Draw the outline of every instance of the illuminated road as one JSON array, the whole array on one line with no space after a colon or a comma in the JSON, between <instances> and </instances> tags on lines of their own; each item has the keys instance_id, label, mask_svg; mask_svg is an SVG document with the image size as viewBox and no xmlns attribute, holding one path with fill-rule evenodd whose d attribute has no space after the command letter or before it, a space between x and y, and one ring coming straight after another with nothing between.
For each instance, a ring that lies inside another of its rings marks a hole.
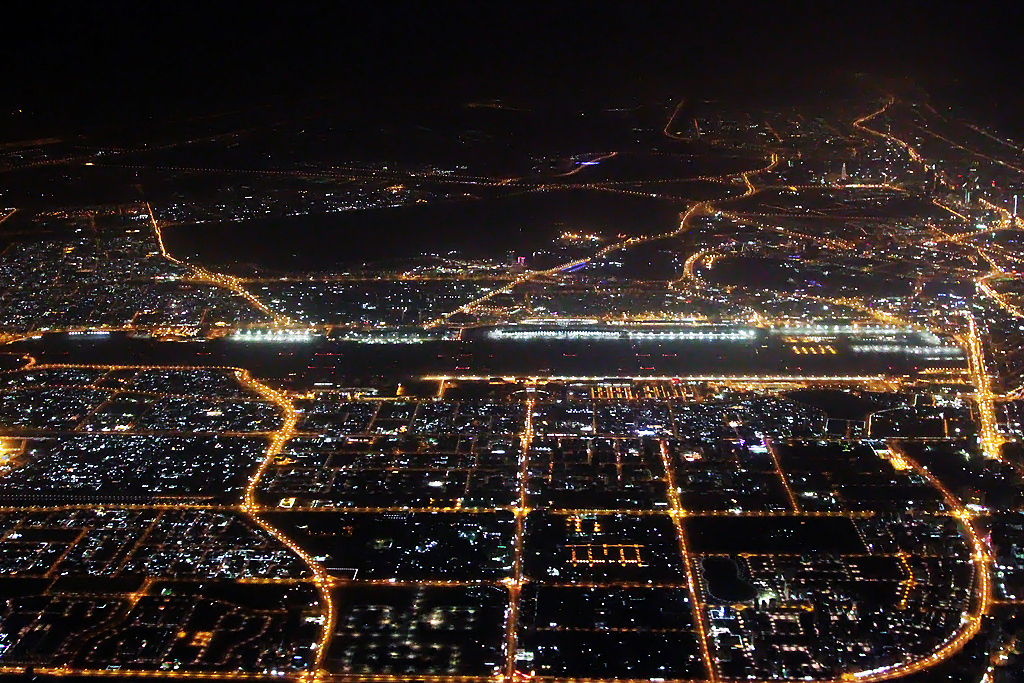
<instances>
[{"instance_id":1,"label":"illuminated road","mask_svg":"<svg viewBox=\"0 0 1024 683\"><path fill-rule=\"evenodd\" d=\"M277 406L282 412L285 419L280 429L274 435L265 452L264 458L259 467L249 478L241 508L261 527L296 554L309 568L313 576L313 581L320 593L323 613L323 628L321 637L314 645L316 652L314 663L314 680L319 680L330 637L333 633L335 619L333 601L331 596L332 580L324 568L290 538L260 517L256 500L256 493L260 480L270 464L274 460L294 434L300 415L289 398L284 392L272 389L251 377L247 370L240 370L235 374L242 385L258 393L261 397Z\"/></svg>"},{"instance_id":2,"label":"illuminated road","mask_svg":"<svg viewBox=\"0 0 1024 683\"><path fill-rule=\"evenodd\" d=\"M727 212L721 212L721 215L733 219L742 224L752 225L764 230L778 233L786 236L804 240L822 245L838 251L850 250L855 247L850 241L834 238L822 237L795 231L754 221L749 218L748 215L744 215Z\"/></svg>"},{"instance_id":3,"label":"illuminated road","mask_svg":"<svg viewBox=\"0 0 1024 683\"><path fill-rule=\"evenodd\" d=\"M987 369L985 361L985 346L974 315L965 312L968 329L963 341L966 348L979 416L979 444L984 455L990 458L1001 459L1001 447L1005 440L999 432L994 403L998 397L992 390L992 376ZM995 302L998 306L1011 315L1018 318L1024 317L1024 312L991 286L990 281L994 278L1007 275L993 259L989 252L975 245L976 252L991 265L991 272L974 279L979 291ZM910 144L891 135L877 132L863 125L868 120L884 112L894 101L890 100L883 108L855 122L855 127L872 134L884 137L898 144L905 149L913 160L920 161L921 157ZM1016 222L1008 210L993 203L980 196L977 202L984 208L999 213L999 223L989 231L1012 229ZM934 200L938 205L960 218L969 230L974 226L969 218ZM950 239L960 242L976 235L976 230ZM941 181L950 184L944 175L940 174ZM974 153L985 158L990 157ZM1012 166L1014 170L1023 170Z\"/></svg>"},{"instance_id":4,"label":"illuminated road","mask_svg":"<svg viewBox=\"0 0 1024 683\"><path fill-rule=\"evenodd\" d=\"M706 203L698 203L691 206L689 210L682 214L678 228L670 232L642 237L631 237L603 247L591 256L567 262L546 270L530 271L519 276L507 284L469 302L450 312L445 314L424 326L428 328L437 327L447 322L452 317L458 314L468 313L481 304L497 295L509 292L519 285L541 277L556 275L563 271L591 263L613 252L635 245L678 236L688 228L688 220L706 207Z\"/></svg>"},{"instance_id":5,"label":"illuminated road","mask_svg":"<svg viewBox=\"0 0 1024 683\"><path fill-rule=\"evenodd\" d=\"M987 457L1001 460L1001 446L1005 442L998 430L998 422L995 411L995 402L996 396L991 390L992 379L986 368L983 344L975 317L969 313L965 313L968 325L966 338L969 366L976 392L975 396L979 414L980 429L978 438L983 454Z\"/></svg>"},{"instance_id":6,"label":"illuminated road","mask_svg":"<svg viewBox=\"0 0 1024 683\"><path fill-rule=\"evenodd\" d=\"M152 208L148 202L145 205L157 240L161 255L173 263L189 268L192 272L194 281L215 285L229 290L245 298L248 303L272 319L275 325L282 326L291 326L298 323L286 317L275 312L269 308L247 290L238 278L210 271L200 266L184 262L172 256L167 250L164 243L161 229L155 218Z\"/></svg>"},{"instance_id":7,"label":"illuminated road","mask_svg":"<svg viewBox=\"0 0 1024 683\"><path fill-rule=\"evenodd\" d=\"M982 619L988 612L992 599L991 572L991 558L986 544L973 523L971 514L947 488L925 468L916 462L900 449L897 442L890 442L890 449L901 458L910 468L923 477L942 494L954 517L958 520L961 532L972 551L971 558L974 571L974 598L969 609L964 612L960 628L948 637L944 643L926 656L901 664L877 669L873 671L844 674L840 679L872 682L889 680L927 669L947 659L960 651L980 631Z\"/></svg>"},{"instance_id":8,"label":"illuminated road","mask_svg":"<svg viewBox=\"0 0 1024 683\"><path fill-rule=\"evenodd\" d=\"M506 613L505 636L505 681L514 681L517 677L516 657L518 650L518 635L521 592L524 582L523 561L523 549L525 537L525 522L529 511L528 502L528 463L529 451L533 436L533 413L536 401L532 396L525 401L524 407L525 413L523 430L520 435L519 469L517 474L518 480L518 502L514 509L515 519L515 534L513 552L513 576L505 582L509 592L509 602ZM533 388L534 384L526 384L527 392Z\"/></svg>"},{"instance_id":9,"label":"illuminated road","mask_svg":"<svg viewBox=\"0 0 1024 683\"><path fill-rule=\"evenodd\" d=\"M955 148L982 159L1002 166L1018 173L1024 174L1024 168L1009 163L999 159L982 153L964 146L919 124L912 124L919 130L933 137L946 143Z\"/></svg>"},{"instance_id":10,"label":"illuminated road","mask_svg":"<svg viewBox=\"0 0 1024 683\"><path fill-rule=\"evenodd\" d=\"M785 491L791 507L794 512L799 513L803 512L791 488L779 461L775 446L770 438L764 437L763 442L770 456L776 471L776 473Z\"/></svg>"},{"instance_id":11,"label":"illuminated road","mask_svg":"<svg viewBox=\"0 0 1024 683\"><path fill-rule=\"evenodd\" d=\"M684 565L694 624L697 631L698 640L707 678L712 683L718 680L717 670L709 648L707 635L708 627L704 611L704 603L696 576L696 571L688 545L687 533L683 522L686 512L682 506L679 494L680 489L675 479L675 467L665 440L660 440L660 451L662 465L665 473L670 515L674 524L679 549Z\"/></svg>"},{"instance_id":12,"label":"illuminated road","mask_svg":"<svg viewBox=\"0 0 1024 683\"><path fill-rule=\"evenodd\" d=\"M989 251L976 245L972 245L979 255L991 264L992 270L987 274L977 278L976 283L980 291L991 299L1004 310L1015 317L1024 317L1024 311L1014 305L1003 295L998 292L989 284L990 280L1006 273L995 263ZM854 122L855 127L870 134L888 139L906 150L913 161L922 162L922 157L912 145L890 134L873 130L864 124L871 119L883 113L895 102L891 98L882 108ZM1015 219L1008 210L993 203L983 197L978 197L977 202L984 208L999 213L999 224L983 232L990 232L1015 228L1020 219ZM964 222L967 232L946 238L952 241L962 243L974 238L982 233L974 229L974 221L933 198L933 203L956 216ZM918 128L959 148L980 157L1008 167L1014 170L1024 172L1024 168L1019 168L961 146L919 125ZM972 354L978 354L983 350L981 346L972 341ZM953 187L944 173L939 172L939 179L948 186ZM982 371L973 373L976 381L988 376ZM1019 257L1001 250L1004 257L1019 261ZM997 441L990 433L987 442L990 447ZM978 389L981 394L991 394L988 390Z\"/></svg>"},{"instance_id":13,"label":"illuminated road","mask_svg":"<svg viewBox=\"0 0 1024 683\"><path fill-rule=\"evenodd\" d=\"M671 138L679 140L688 140L688 138L672 133L670 129L680 110L684 107L686 100L682 99L674 109L667 122L663 130L664 135Z\"/></svg>"},{"instance_id":14,"label":"illuminated road","mask_svg":"<svg viewBox=\"0 0 1024 683\"><path fill-rule=\"evenodd\" d=\"M905 150L912 161L919 163L923 163L920 154L910 145L906 142L888 133L883 133L875 130L863 124L886 112L895 102L895 98L890 97L881 108L862 117L854 121L852 126L870 135L887 139Z\"/></svg>"},{"instance_id":15,"label":"illuminated road","mask_svg":"<svg viewBox=\"0 0 1024 683\"><path fill-rule=\"evenodd\" d=\"M1001 272L994 272L987 275L977 278L976 283L980 291L994 301L1005 311L1014 317L1020 318L1024 318L1024 312L1018 306L1014 304L1004 295L994 289L990 283L991 280L1005 275Z\"/></svg>"}]
</instances>

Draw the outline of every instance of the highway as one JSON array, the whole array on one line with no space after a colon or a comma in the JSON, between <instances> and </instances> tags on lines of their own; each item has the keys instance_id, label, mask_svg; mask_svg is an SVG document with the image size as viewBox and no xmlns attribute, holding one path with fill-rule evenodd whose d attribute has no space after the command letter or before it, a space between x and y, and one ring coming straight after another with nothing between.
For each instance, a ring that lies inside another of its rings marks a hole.
<instances>
[{"instance_id":1,"label":"highway","mask_svg":"<svg viewBox=\"0 0 1024 683\"><path fill-rule=\"evenodd\" d=\"M525 412L522 432L520 434L519 468L517 473L518 487L518 500L514 509L515 521L515 532L513 550L513 574L504 582L509 591L509 602L506 613L504 650L506 659L504 673L506 682L516 680L518 676L516 661L518 650L519 614L522 588L524 584L524 550L526 518L530 510L528 503L528 480L529 452L533 437L533 414L536 400L531 395L524 403ZM536 387L534 384L528 382L525 386L527 392Z\"/></svg>"},{"instance_id":2,"label":"highway","mask_svg":"<svg viewBox=\"0 0 1024 683\"><path fill-rule=\"evenodd\" d=\"M167 250L164 243L160 226L156 220L151 205L147 201L145 205L155 234L157 239L161 255L173 263L189 268L193 273L192 277L194 281L217 286L231 291L241 296L254 307L272 319L275 325L284 327L296 325L296 322L272 310L265 305L242 285L239 279L225 274L216 273L194 264L184 262L171 255Z\"/></svg>"},{"instance_id":3,"label":"highway","mask_svg":"<svg viewBox=\"0 0 1024 683\"><path fill-rule=\"evenodd\" d=\"M984 343L975 318L971 313L965 313L968 325L968 329L965 340L968 353L969 366L976 392L975 397L980 420L979 443L985 456L994 459L1001 459L1001 446L1005 442L998 430L998 422L995 412L996 395L991 390L992 379L986 368L984 352Z\"/></svg>"},{"instance_id":4,"label":"highway","mask_svg":"<svg viewBox=\"0 0 1024 683\"><path fill-rule=\"evenodd\" d=\"M957 520L962 534L972 551L971 559L974 570L974 600L969 609L964 612L961 627L947 638L943 644L927 655L898 665L883 667L875 671L844 674L840 680L873 682L889 680L927 669L949 658L961 650L980 631L982 620L989 610L992 602L991 557L985 542L974 525L972 515L950 491L926 469L905 453L895 441L890 443L890 449L901 458L914 471L923 477L940 492Z\"/></svg>"},{"instance_id":5,"label":"highway","mask_svg":"<svg viewBox=\"0 0 1024 683\"><path fill-rule=\"evenodd\" d=\"M679 494L680 488L675 478L675 465L672 461L671 453L663 439L660 443L660 454L665 474L670 516L674 524L680 554L683 560L691 610L707 680L711 683L718 681L718 672L709 646L707 633L709 629L702 596L693 557L689 549L687 533L683 521L687 513L683 508Z\"/></svg>"},{"instance_id":6,"label":"highway","mask_svg":"<svg viewBox=\"0 0 1024 683\"><path fill-rule=\"evenodd\" d=\"M308 567L321 597L321 605L323 616L323 628L321 637L314 645L316 652L312 681L319 681L329 641L334 629L335 615L332 593L333 581L323 566L312 558L306 551L293 540L260 516L256 498L256 493L264 473L294 435L300 415L285 392L273 389L253 378L246 369L235 372L240 384L258 393L261 397L277 406L282 412L285 419L280 429L273 436L265 452L263 461L248 481L241 508L252 520L296 554Z\"/></svg>"}]
</instances>

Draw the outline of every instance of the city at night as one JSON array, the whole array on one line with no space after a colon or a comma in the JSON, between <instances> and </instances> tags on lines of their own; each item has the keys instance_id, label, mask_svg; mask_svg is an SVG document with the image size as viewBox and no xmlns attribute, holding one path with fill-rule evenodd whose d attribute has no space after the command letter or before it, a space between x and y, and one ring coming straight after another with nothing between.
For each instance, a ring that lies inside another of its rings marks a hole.
<instances>
[{"instance_id":1,"label":"city at night","mask_svg":"<svg viewBox=\"0 0 1024 683\"><path fill-rule=\"evenodd\" d=\"M668 3L248 3L235 6L99 2L5 6L0 107L0 682L287 681L298 683L754 683L793 682L1024 683L1024 103L1023 10L1007 3L898 3L836 7L815 3L672 5Z\"/></svg>"}]
</instances>

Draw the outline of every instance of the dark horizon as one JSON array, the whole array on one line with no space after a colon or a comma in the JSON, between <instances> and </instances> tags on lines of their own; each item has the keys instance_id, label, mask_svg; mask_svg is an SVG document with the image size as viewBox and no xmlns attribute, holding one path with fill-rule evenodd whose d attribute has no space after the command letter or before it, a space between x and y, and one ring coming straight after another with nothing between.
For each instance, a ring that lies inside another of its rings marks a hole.
<instances>
[{"instance_id":1,"label":"dark horizon","mask_svg":"<svg viewBox=\"0 0 1024 683\"><path fill-rule=\"evenodd\" d=\"M664 4L645 5L572 3L552 8L510 2L486 7L460 2L426 6L410 3L304 4L298 7L259 3L236 9L92 3L88 7L52 4L6 12L5 25L21 27L0 46L6 70L6 105L0 124L9 140L20 134L74 133L156 120L185 118L266 105L287 107L320 100L336 108L398 110L408 105L499 98L609 101L667 96L735 96L753 100L786 101L829 87L838 74L864 72L877 79L914 83L943 100L994 119L983 123L1024 128L1024 100L1012 86L1024 73L1013 39L1021 23L1022 9L995 4L911 3L874 10L869 7L834 8L802 3L750 7L738 2L677 9Z\"/></svg>"}]
</instances>

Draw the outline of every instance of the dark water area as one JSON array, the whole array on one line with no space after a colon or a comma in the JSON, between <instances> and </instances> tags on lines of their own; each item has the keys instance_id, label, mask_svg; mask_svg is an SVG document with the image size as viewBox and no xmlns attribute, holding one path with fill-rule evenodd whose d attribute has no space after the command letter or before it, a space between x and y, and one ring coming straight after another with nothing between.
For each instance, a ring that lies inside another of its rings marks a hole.
<instances>
[{"instance_id":1,"label":"dark water area","mask_svg":"<svg viewBox=\"0 0 1024 683\"><path fill-rule=\"evenodd\" d=\"M57 206L88 206L104 204L119 204L137 202L144 199L138 188L139 174L130 169L110 167L73 165L51 165L47 164L5 172L3 206L16 206L27 219L35 210L47 210ZM19 228L4 221L0 234L16 232ZM51 150L50 154L57 156L63 153L71 155L82 152L78 150Z\"/></svg>"},{"instance_id":2,"label":"dark water area","mask_svg":"<svg viewBox=\"0 0 1024 683\"><path fill-rule=\"evenodd\" d=\"M658 342L627 340L533 340L529 341L475 339L460 341L442 341L403 345L379 345L338 342L325 344L312 355L305 377L306 382L361 383L384 377L405 377L421 375L456 377L522 377L526 376L573 377L702 377L746 375L827 376L898 374L912 373L918 366L905 357L897 354L808 356L795 356L786 349L743 342L680 340Z\"/></svg>"},{"instance_id":3,"label":"dark water area","mask_svg":"<svg viewBox=\"0 0 1024 683\"><path fill-rule=\"evenodd\" d=\"M634 189L641 190L662 196L667 196L695 201L719 201L740 196L744 193L745 187L742 183L729 181L693 180L684 180L680 181L668 181L638 182L633 184Z\"/></svg>"},{"instance_id":4,"label":"dark water area","mask_svg":"<svg viewBox=\"0 0 1024 683\"><path fill-rule=\"evenodd\" d=\"M757 594L755 587L740 576L740 567L733 559L725 557L706 557L701 560L701 571L708 584L708 590L712 597L727 603L747 602L754 599Z\"/></svg>"},{"instance_id":5,"label":"dark water area","mask_svg":"<svg viewBox=\"0 0 1024 683\"><path fill-rule=\"evenodd\" d=\"M53 334L12 344L6 347L16 354L25 354L34 358L37 364L136 365L220 367L244 367L250 369L254 376L270 379L287 378L303 371L312 352L312 345L303 343L246 344L224 339L205 342L170 342L141 338L134 338L122 333L105 335L75 335Z\"/></svg>"},{"instance_id":6,"label":"dark water area","mask_svg":"<svg viewBox=\"0 0 1024 683\"><path fill-rule=\"evenodd\" d=\"M13 370L23 366L25 362L25 358L21 354L15 353L8 353L0 353L0 372Z\"/></svg>"},{"instance_id":7,"label":"dark water area","mask_svg":"<svg viewBox=\"0 0 1024 683\"><path fill-rule=\"evenodd\" d=\"M529 376L574 377L672 377L736 375L826 376L908 374L930 363L894 353L797 356L770 340L716 340L558 339L528 340L488 338L483 330L469 331L463 340L440 340L417 343L364 343L316 337L306 341L280 342L243 341L229 338L203 342L170 342L128 337L124 334L70 336L54 334L9 345L11 354L29 353L40 364L98 364L217 366L246 367L257 377L286 382L299 388L321 385L369 384L420 376L524 377Z\"/></svg>"},{"instance_id":8,"label":"dark water area","mask_svg":"<svg viewBox=\"0 0 1024 683\"><path fill-rule=\"evenodd\" d=\"M254 269L277 271L338 271L367 262L414 257L425 253L444 254L453 251L468 258L504 258L510 250L521 256L549 247L562 230L596 232L606 235L659 233L677 227L679 214L686 207L678 202L584 190L558 190L498 198L434 203L303 216L170 226L163 230L164 244L173 255L244 274Z\"/></svg>"},{"instance_id":9,"label":"dark water area","mask_svg":"<svg viewBox=\"0 0 1024 683\"><path fill-rule=\"evenodd\" d=\"M741 157L707 154L699 156L673 155L654 155L623 153L600 161L583 169L576 177L582 182L619 181L680 180L711 176L727 176L764 167L767 163L762 156Z\"/></svg>"}]
</instances>

